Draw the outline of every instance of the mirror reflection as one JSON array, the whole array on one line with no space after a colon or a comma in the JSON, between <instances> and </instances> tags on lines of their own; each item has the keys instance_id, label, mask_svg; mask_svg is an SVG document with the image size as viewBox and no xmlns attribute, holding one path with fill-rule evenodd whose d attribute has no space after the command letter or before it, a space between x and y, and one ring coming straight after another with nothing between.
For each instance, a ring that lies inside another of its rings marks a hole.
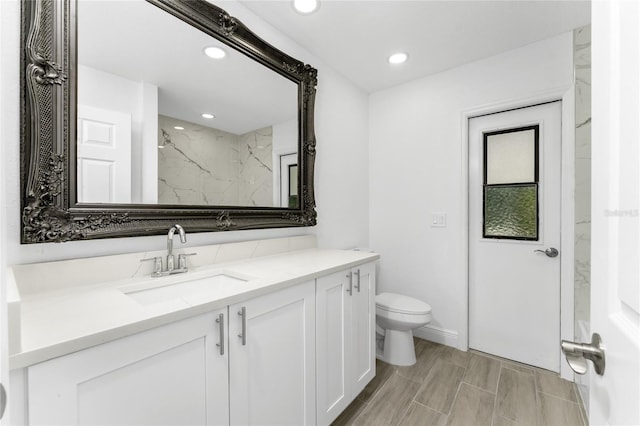
<instances>
[{"instance_id":1,"label":"mirror reflection","mask_svg":"<svg viewBox=\"0 0 640 426\"><path fill-rule=\"evenodd\" d=\"M298 118L298 84L236 51L219 41L143 0L113 1L80 0L77 7L78 30L77 137L77 198L79 203L96 203L227 206L297 207L297 173L299 129Z\"/></svg>"}]
</instances>

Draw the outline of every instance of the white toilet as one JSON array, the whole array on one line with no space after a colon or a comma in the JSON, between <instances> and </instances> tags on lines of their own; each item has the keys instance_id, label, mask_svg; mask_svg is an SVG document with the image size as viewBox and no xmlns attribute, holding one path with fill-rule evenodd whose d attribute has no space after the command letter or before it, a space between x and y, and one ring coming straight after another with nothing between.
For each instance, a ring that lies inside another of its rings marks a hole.
<instances>
[{"instance_id":1,"label":"white toilet","mask_svg":"<svg viewBox=\"0 0 640 426\"><path fill-rule=\"evenodd\" d=\"M380 358L389 364L403 366L413 365L416 361L412 330L425 325L431 321L431 306L417 299L410 297L393 293L381 293L376 296L376 319L378 334L383 335L383 347Z\"/></svg>"}]
</instances>

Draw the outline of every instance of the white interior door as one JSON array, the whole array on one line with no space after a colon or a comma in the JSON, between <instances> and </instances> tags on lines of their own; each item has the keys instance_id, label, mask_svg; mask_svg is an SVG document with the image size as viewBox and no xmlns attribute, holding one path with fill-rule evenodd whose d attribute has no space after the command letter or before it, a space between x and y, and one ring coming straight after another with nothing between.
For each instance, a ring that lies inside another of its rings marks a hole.
<instances>
[{"instance_id":1,"label":"white interior door","mask_svg":"<svg viewBox=\"0 0 640 426\"><path fill-rule=\"evenodd\" d=\"M77 186L78 202L113 203L131 203L131 116L125 113L86 106L78 105L77 156Z\"/></svg>"},{"instance_id":2,"label":"white interior door","mask_svg":"<svg viewBox=\"0 0 640 426\"><path fill-rule=\"evenodd\" d=\"M612 0L607 2L592 2L593 108L592 177L592 253L591 330L601 335L605 351L605 371L602 377L592 373L590 383L590 424L613 424L640 425L640 272L640 148L640 2Z\"/></svg>"},{"instance_id":3,"label":"white interior door","mask_svg":"<svg viewBox=\"0 0 640 426\"><path fill-rule=\"evenodd\" d=\"M558 372L560 365L560 255L552 257L553 252L543 253L548 249L560 250L561 152L561 102L554 102L536 106L473 118L469 123L469 346L477 350Z\"/></svg>"},{"instance_id":4,"label":"white interior door","mask_svg":"<svg viewBox=\"0 0 640 426\"><path fill-rule=\"evenodd\" d=\"M295 207L295 205L290 205L292 196L297 197L298 193L297 189L298 183L298 169L297 165L298 157L297 153L293 153L289 154L280 155L280 207Z\"/></svg>"}]
</instances>

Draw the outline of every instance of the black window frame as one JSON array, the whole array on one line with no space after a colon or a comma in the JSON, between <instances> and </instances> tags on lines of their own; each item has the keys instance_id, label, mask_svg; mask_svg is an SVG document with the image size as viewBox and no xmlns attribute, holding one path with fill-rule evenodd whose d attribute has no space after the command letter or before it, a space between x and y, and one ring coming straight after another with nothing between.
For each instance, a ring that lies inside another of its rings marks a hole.
<instances>
[{"instance_id":1,"label":"black window frame","mask_svg":"<svg viewBox=\"0 0 640 426\"><path fill-rule=\"evenodd\" d=\"M540 127L539 123L534 125L522 126L518 127L489 132L483 132L483 183L482 206L483 218L482 227L484 239L498 239L524 241L539 241L540 210L539 205L540 192L539 191L539 147ZM531 186L535 187L536 198L535 227L535 237L520 237L500 235L487 235L486 224L486 210L487 212L486 199L487 189L493 187L522 187L525 186ZM488 157L487 153L488 143L488 138L492 136L503 134L519 132L530 130L534 130L534 180L531 182L523 182L491 184L487 184L487 169Z\"/></svg>"}]
</instances>

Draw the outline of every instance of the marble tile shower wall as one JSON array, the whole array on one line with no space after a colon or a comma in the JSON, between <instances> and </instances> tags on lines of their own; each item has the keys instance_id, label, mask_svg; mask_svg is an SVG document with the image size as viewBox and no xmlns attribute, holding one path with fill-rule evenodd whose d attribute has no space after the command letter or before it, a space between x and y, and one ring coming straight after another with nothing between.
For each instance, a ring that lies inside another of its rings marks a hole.
<instances>
[{"instance_id":1,"label":"marble tile shower wall","mask_svg":"<svg viewBox=\"0 0 640 426\"><path fill-rule=\"evenodd\" d=\"M197 125L167 116L159 115L158 124L159 145L164 145L164 149L159 149L158 160L158 203L166 204L273 206L272 153L272 128L268 127L241 135L237 135L220 130ZM185 130L175 130L175 126L183 127Z\"/></svg>"},{"instance_id":2,"label":"marble tile shower wall","mask_svg":"<svg viewBox=\"0 0 640 426\"><path fill-rule=\"evenodd\" d=\"M590 316L590 245L591 237L590 233L591 221L591 127L591 27L587 26L575 30L574 35L575 94L575 117L576 121L575 138L575 179L576 183L575 192L575 303L576 330L580 329L580 321L589 322Z\"/></svg>"},{"instance_id":3,"label":"marble tile shower wall","mask_svg":"<svg viewBox=\"0 0 640 426\"><path fill-rule=\"evenodd\" d=\"M575 252L575 308L575 333L577 341L589 341L590 305L590 291L591 203L591 30L590 25L574 30L575 103ZM588 403L588 379L584 376L577 376L578 387L586 407Z\"/></svg>"}]
</instances>

